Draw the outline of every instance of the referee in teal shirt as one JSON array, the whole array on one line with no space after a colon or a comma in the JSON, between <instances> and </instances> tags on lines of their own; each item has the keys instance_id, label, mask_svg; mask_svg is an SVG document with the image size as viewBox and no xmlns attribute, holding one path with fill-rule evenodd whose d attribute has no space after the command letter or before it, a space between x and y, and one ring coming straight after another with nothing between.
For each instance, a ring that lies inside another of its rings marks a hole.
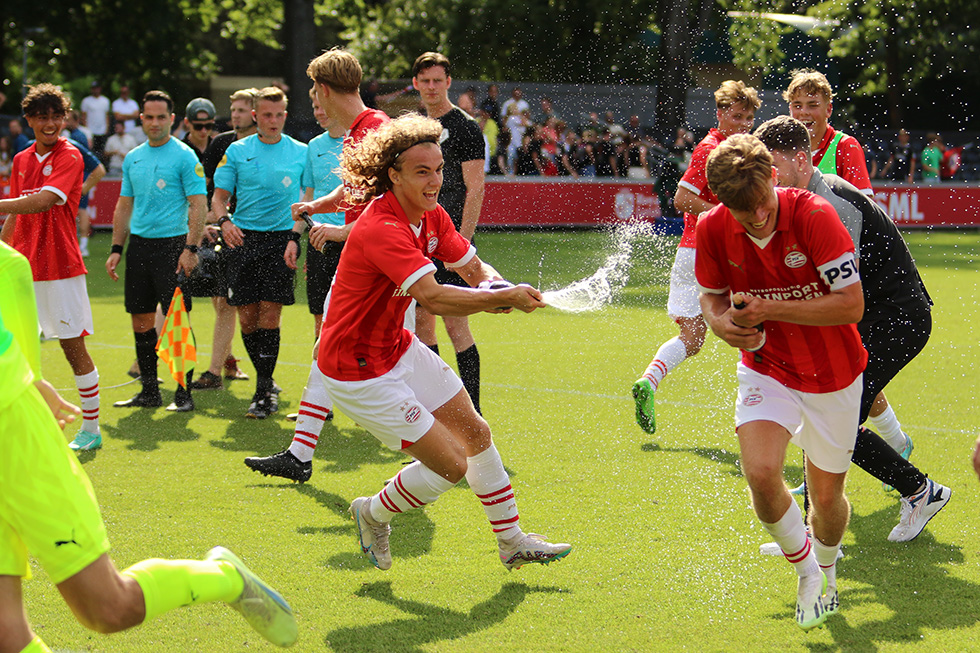
<instances>
[{"instance_id":1,"label":"referee in teal shirt","mask_svg":"<svg viewBox=\"0 0 980 653\"><path fill-rule=\"evenodd\" d=\"M282 306L294 304L294 272L283 259L289 241L299 242L301 223L293 223L290 206L300 200L308 147L281 133L287 116L287 98L280 88L268 87L258 91L253 100L253 112L258 133L231 144L226 152L226 162L215 170L212 204L227 250L225 254L228 285L228 304L238 307L243 342L256 371L256 390L247 412L248 417L261 419L278 410L278 402L274 389L273 376L280 347L280 323ZM237 197L234 216L229 216L227 204L233 192Z\"/></svg>"},{"instance_id":2,"label":"referee in teal shirt","mask_svg":"<svg viewBox=\"0 0 980 653\"><path fill-rule=\"evenodd\" d=\"M121 193L114 212L112 248L105 266L109 275L115 282L119 278L116 272L128 236L129 245L126 255L125 306L132 319L142 390L131 399L114 403L118 407L156 407L162 404L158 383L156 345L158 338L154 323L157 304L168 308L181 275L188 276L198 264L197 249L201 240L206 212L206 185L203 168L192 149L170 135L174 119L172 98L163 91L150 91L143 96L142 127L148 140L127 154L124 160ZM178 386L174 399L166 410L181 412L191 411L194 407L189 388ZM188 293L184 299L189 312L191 299ZM189 384L193 370L189 370L185 385Z\"/></svg>"}]
</instances>

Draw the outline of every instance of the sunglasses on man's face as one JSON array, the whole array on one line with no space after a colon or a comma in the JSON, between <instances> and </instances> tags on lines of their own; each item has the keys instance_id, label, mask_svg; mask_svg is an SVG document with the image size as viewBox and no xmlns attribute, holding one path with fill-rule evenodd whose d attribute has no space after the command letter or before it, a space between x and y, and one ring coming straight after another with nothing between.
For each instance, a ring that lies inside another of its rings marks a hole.
<instances>
[{"instance_id":1,"label":"sunglasses on man's face","mask_svg":"<svg viewBox=\"0 0 980 653\"><path fill-rule=\"evenodd\" d=\"M198 130L204 129L205 130L212 130L214 127L214 122L199 123L195 123L191 123L193 129Z\"/></svg>"}]
</instances>

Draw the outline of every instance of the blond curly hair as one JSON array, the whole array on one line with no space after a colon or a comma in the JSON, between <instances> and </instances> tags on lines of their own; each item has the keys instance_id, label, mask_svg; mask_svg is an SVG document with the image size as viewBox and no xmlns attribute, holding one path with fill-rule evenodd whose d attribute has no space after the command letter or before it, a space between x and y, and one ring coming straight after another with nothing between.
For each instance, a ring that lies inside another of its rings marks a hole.
<instances>
[{"instance_id":1,"label":"blond curly hair","mask_svg":"<svg viewBox=\"0 0 980 653\"><path fill-rule=\"evenodd\" d=\"M401 170L400 155L412 147L422 143L438 144L443 128L440 122L416 113L407 113L371 131L355 146L343 148L339 173L345 185L345 205L350 206L364 204L392 189L392 183L388 173L389 169Z\"/></svg>"}]
</instances>

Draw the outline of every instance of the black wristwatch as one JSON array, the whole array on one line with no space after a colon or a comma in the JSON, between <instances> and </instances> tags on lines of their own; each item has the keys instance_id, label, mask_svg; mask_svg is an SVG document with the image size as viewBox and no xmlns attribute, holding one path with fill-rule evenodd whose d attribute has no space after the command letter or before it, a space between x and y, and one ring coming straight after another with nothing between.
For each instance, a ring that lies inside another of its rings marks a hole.
<instances>
[{"instance_id":1,"label":"black wristwatch","mask_svg":"<svg viewBox=\"0 0 980 653\"><path fill-rule=\"evenodd\" d=\"M197 245L189 244L184 245L184 249L189 251L193 254L197 254L198 252L198 247Z\"/></svg>"},{"instance_id":2,"label":"black wristwatch","mask_svg":"<svg viewBox=\"0 0 980 653\"><path fill-rule=\"evenodd\" d=\"M299 243L301 239L301 234L295 231L290 231L289 238L291 241Z\"/></svg>"},{"instance_id":3,"label":"black wristwatch","mask_svg":"<svg viewBox=\"0 0 980 653\"><path fill-rule=\"evenodd\" d=\"M221 229L222 225L226 222L230 222L231 218L226 215L224 216L220 217L216 224L219 229Z\"/></svg>"}]
</instances>

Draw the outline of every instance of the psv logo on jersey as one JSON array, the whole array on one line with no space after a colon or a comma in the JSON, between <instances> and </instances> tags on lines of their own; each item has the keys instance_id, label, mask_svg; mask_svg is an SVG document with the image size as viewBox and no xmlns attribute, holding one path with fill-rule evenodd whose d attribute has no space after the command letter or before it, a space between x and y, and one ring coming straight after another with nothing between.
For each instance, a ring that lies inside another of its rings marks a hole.
<instances>
[{"instance_id":1,"label":"psv logo on jersey","mask_svg":"<svg viewBox=\"0 0 980 653\"><path fill-rule=\"evenodd\" d=\"M51 175L53 171L53 166L49 163L44 166L42 170L42 174L45 176L49 176Z\"/></svg>"},{"instance_id":2,"label":"psv logo on jersey","mask_svg":"<svg viewBox=\"0 0 980 653\"><path fill-rule=\"evenodd\" d=\"M438 245L438 238L434 235L430 235L427 242L427 251L430 255L435 251Z\"/></svg>"},{"instance_id":3,"label":"psv logo on jersey","mask_svg":"<svg viewBox=\"0 0 980 653\"><path fill-rule=\"evenodd\" d=\"M798 251L789 251L784 258L784 262L787 267L794 269L799 268L805 265L807 261L806 255Z\"/></svg>"}]
</instances>

